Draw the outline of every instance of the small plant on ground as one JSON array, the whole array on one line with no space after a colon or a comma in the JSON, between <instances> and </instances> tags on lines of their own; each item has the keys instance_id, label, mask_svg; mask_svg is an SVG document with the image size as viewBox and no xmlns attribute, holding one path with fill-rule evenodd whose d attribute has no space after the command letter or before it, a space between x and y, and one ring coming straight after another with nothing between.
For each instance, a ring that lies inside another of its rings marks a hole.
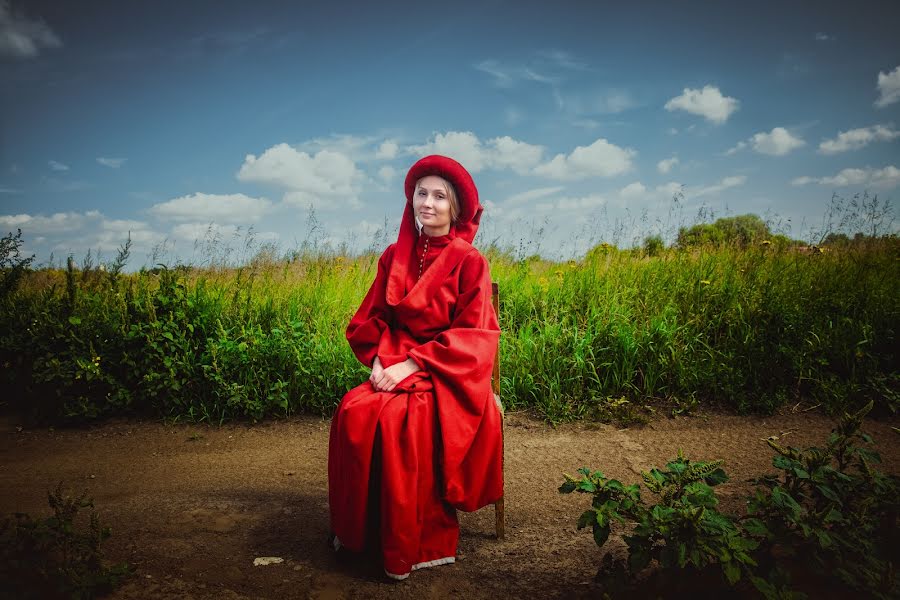
<instances>
[{"instance_id":1,"label":"small plant on ground","mask_svg":"<svg viewBox=\"0 0 900 600\"><path fill-rule=\"evenodd\" d=\"M858 412L844 415L829 437L825 446L802 449L783 447L771 439L766 442L776 453L772 464L781 471L752 480L759 487L748 501L748 514L738 519L718 512L714 487L727 479L718 462L691 462L681 454L663 470L653 469L642 474L644 485L660 499L650 506L641 499L639 485L627 485L582 467L577 478L566 475L560 493L578 492L592 494L592 507L578 518L579 529L591 526L597 546L605 545L614 522L633 525L632 533L623 537L628 547L627 569L633 577L655 561L660 567L655 576L669 591L681 591L695 579L706 593L710 582L687 576L687 570L699 575L713 565L720 565L728 585L735 585L744 575L766 599L806 597L792 588L804 588L808 582L819 592L825 587L844 595L862 594L883 599L900 597L900 588L895 569L900 557L900 478L876 470L880 457L871 447L873 439L860 430L864 418L874 407L871 401ZM600 574L612 591L623 586L621 574L626 567L607 553Z\"/></svg>"},{"instance_id":2,"label":"small plant on ground","mask_svg":"<svg viewBox=\"0 0 900 600\"><path fill-rule=\"evenodd\" d=\"M54 515L46 518L35 518L23 513L12 514L0 521L0 584L3 588L3 595L20 599L91 598L114 589L129 572L128 564L104 565L100 544L110 536L109 528L101 526L98 514L94 510L93 501L84 494L75 497L65 492L60 484L55 491L48 493L48 500ZM86 508L91 509L87 529L75 526L78 512Z\"/></svg>"},{"instance_id":3,"label":"small plant on ground","mask_svg":"<svg viewBox=\"0 0 900 600\"><path fill-rule=\"evenodd\" d=\"M582 514L578 522L579 529L591 526L597 546L604 546L610 534L610 525L614 522L634 525L633 532L624 538L628 548L628 569L632 575L637 575L655 561L665 570L677 568L702 572L718 564L727 583L732 586L741 579L742 571L756 565L750 553L756 548L757 542L743 535L735 521L717 510L718 501L712 488L728 479L721 467L722 461L692 462L679 453L677 458L667 464L665 470L654 469L642 473L644 485L659 498L656 504L648 504L642 500L639 485L624 485L618 480L606 478L602 472L593 472L585 468L579 469L580 477L565 476L566 480L558 490L562 493L580 492L593 495L591 508Z\"/></svg>"},{"instance_id":4,"label":"small plant on ground","mask_svg":"<svg viewBox=\"0 0 900 600\"><path fill-rule=\"evenodd\" d=\"M872 408L871 402L854 414L845 414L831 434L824 448L813 447L801 450L782 446L771 440L767 442L776 453L772 463L781 473L765 475L755 481L760 487L747 505L752 516L743 525L761 539L765 567L774 567L776 557L796 561L806 567L812 567L817 576L879 598L900 597L900 587L895 570L900 552L900 537L898 531L900 508L900 488L897 477L885 475L873 467L881 461L878 453L871 449L872 437L860 431L863 418Z\"/></svg>"}]
</instances>

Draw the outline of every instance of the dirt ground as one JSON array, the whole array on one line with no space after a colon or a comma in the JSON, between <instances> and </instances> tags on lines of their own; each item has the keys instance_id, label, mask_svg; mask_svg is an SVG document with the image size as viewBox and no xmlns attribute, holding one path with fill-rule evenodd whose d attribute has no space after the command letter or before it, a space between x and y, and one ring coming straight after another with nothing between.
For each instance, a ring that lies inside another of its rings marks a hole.
<instances>
[{"instance_id":1,"label":"dirt ground","mask_svg":"<svg viewBox=\"0 0 900 600\"><path fill-rule=\"evenodd\" d=\"M255 425L212 426L119 421L84 429L21 429L15 419L0 418L0 514L16 511L48 515L47 492L61 481L74 491L87 491L113 534L103 547L106 559L129 562L136 573L113 594L112 598L401 598L596 597L603 593L593 581L602 554L587 531L576 531L575 522L590 501L586 495L560 495L561 474L586 465L629 483L639 481L638 471L663 464L681 448L693 461L723 458L731 480L717 489L726 511L743 512L743 499L752 488L745 480L771 470L771 453L763 440L773 434L792 446L822 445L834 422L815 412L786 413L768 418L715 414L654 420L648 425L624 429L612 425L575 423L554 428L521 414L506 416L506 540L495 540L493 507L460 516L462 531L456 564L417 571L403 583L388 582L372 564L340 564L327 546L328 522L326 466L329 422L310 417ZM875 437L887 472L900 472L900 445L890 427L898 421L868 422L864 429ZM283 557L281 564L254 566L255 557ZM614 536L606 546L624 556L622 538Z\"/></svg>"}]
</instances>

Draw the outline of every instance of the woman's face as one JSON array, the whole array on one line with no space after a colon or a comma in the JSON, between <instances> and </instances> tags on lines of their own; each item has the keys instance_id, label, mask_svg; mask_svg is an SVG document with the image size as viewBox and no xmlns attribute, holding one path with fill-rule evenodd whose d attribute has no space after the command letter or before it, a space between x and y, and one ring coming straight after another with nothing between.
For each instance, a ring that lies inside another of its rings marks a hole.
<instances>
[{"instance_id":1,"label":"woman's face","mask_svg":"<svg viewBox=\"0 0 900 600\"><path fill-rule=\"evenodd\" d=\"M419 180L413 198L414 213L423 227L423 231L430 236L444 235L449 232L451 221L451 202L448 191L449 183L441 177L430 175Z\"/></svg>"}]
</instances>

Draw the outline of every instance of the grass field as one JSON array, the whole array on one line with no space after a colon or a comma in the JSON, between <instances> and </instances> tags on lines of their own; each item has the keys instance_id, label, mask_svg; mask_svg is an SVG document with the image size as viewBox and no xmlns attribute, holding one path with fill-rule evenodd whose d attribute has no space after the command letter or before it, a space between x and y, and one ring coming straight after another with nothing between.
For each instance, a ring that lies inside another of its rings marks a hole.
<instances>
[{"instance_id":1,"label":"grass field","mask_svg":"<svg viewBox=\"0 0 900 600\"><path fill-rule=\"evenodd\" d=\"M501 292L501 387L505 404L512 409L530 408L552 422L575 418L643 419L648 410L687 411L700 404L715 403L743 412L769 412L786 403L821 404L832 412L873 397L879 410L894 413L898 407L897 330L900 319L900 242L894 235L821 251L768 244L699 246L688 249L621 250L609 245L597 245L581 261L553 262L536 257L519 260L495 248L484 249ZM373 279L377 256L308 252L282 260L262 252L241 268L162 268L130 274L93 268L45 269L28 272L0 305L2 384L10 403L43 418L83 419L115 414L149 414L203 421L270 417L300 412L329 414L344 393L368 375L352 354L344 338L345 327Z\"/></svg>"}]
</instances>

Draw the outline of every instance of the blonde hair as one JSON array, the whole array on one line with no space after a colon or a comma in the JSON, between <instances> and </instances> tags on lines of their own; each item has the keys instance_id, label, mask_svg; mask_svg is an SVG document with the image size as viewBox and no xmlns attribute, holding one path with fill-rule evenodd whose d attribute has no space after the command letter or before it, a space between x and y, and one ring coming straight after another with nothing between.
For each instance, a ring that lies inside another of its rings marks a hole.
<instances>
[{"instance_id":1,"label":"blonde hair","mask_svg":"<svg viewBox=\"0 0 900 600\"><path fill-rule=\"evenodd\" d=\"M449 181L439 175L428 174L420 178L416 182L415 189L419 189L421 180L429 176L435 176L439 178L443 181L445 191L447 194L450 205L450 215L451 223L453 224L457 223L460 211L459 201L454 187Z\"/></svg>"}]
</instances>

